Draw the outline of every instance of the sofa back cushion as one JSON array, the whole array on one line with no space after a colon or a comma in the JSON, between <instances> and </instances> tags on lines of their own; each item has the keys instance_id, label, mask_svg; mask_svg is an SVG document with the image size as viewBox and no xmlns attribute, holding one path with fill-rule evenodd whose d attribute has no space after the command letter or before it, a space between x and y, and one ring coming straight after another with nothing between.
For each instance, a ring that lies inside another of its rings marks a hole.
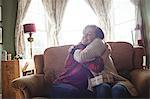
<instances>
[{"instance_id":1,"label":"sofa back cushion","mask_svg":"<svg viewBox=\"0 0 150 99\"><path fill-rule=\"evenodd\" d=\"M70 45L65 45L67 46L63 46L55 47L47 48L44 53L44 69L45 79L49 81L51 81L55 79L61 71L62 69L63 71L65 60L66 59L68 52L68 47L69 49Z\"/></svg>"},{"instance_id":2,"label":"sofa back cushion","mask_svg":"<svg viewBox=\"0 0 150 99\"><path fill-rule=\"evenodd\" d=\"M111 55L114 62L114 64L116 67L118 71L129 70L131 70L133 67L133 54L134 52L133 47L130 43L124 42L108 42L110 45L112 49L112 55Z\"/></svg>"},{"instance_id":3,"label":"sofa back cushion","mask_svg":"<svg viewBox=\"0 0 150 99\"><path fill-rule=\"evenodd\" d=\"M146 56L145 48L141 46L137 46L135 47L134 48L134 67L132 68L137 69L142 69L143 67L143 56Z\"/></svg>"},{"instance_id":4,"label":"sofa back cushion","mask_svg":"<svg viewBox=\"0 0 150 99\"><path fill-rule=\"evenodd\" d=\"M44 53L44 67L45 79L49 81L53 81L63 69L64 67L65 60L67 56L68 52L68 47L69 49L70 45L64 45L66 46L53 47L46 49ZM129 70L131 70L133 67L133 46L131 44L124 42L108 42L112 48L112 58L116 67L118 71Z\"/></svg>"}]
</instances>

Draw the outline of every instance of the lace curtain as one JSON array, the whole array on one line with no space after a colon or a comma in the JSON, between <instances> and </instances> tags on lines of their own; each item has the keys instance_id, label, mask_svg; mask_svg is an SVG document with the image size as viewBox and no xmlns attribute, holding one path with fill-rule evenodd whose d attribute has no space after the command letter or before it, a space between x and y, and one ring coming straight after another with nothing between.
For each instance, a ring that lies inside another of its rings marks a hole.
<instances>
[{"instance_id":1,"label":"lace curtain","mask_svg":"<svg viewBox=\"0 0 150 99\"><path fill-rule=\"evenodd\" d=\"M65 8L68 0L42 0L45 10L46 9L49 19L50 24L49 29L50 36L51 40L49 41L51 41L51 45L49 46L55 46L59 45L58 38L58 33L60 32L62 20L63 18Z\"/></svg>"},{"instance_id":2,"label":"lace curtain","mask_svg":"<svg viewBox=\"0 0 150 99\"><path fill-rule=\"evenodd\" d=\"M135 6L136 20L136 24L139 24L141 27L142 23L141 12L141 0L131 0L131 1Z\"/></svg>"},{"instance_id":3,"label":"lace curtain","mask_svg":"<svg viewBox=\"0 0 150 99\"><path fill-rule=\"evenodd\" d=\"M142 22L145 20L143 20L145 15L144 14L146 13L144 13L146 9L144 9L146 3L145 0L131 0L131 2L135 5L136 9L136 24L139 25L140 32L142 37L141 38L142 42L143 40L144 46L146 49L146 57L147 55L146 59L147 57L146 62L147 60L146 64L149 65L150 63L150 49L149 51L150 47L149 42L150 42L149 27L147 27L148 25L146 21L146 23Z\"/></svg>"},{"instance_id":4,"label":"lace curtain","mask_svg":"<svg viewBox=\"0 0 150 99\"><path fill-rule=\"evenodd\" d=\"M111 36L110 37L111 30L111 26L109 18L110 16L110 12L109 14L111 7L111 0L86 0L87 4L88 3L95 13L97 15L100 27L101 27L105 34L105 39L106 41L110 40Z\"/></svg>"},{"instance_id":5,"label":"lace curtain","mask_svg":"<svg viewBox=\"0 0 150 99\"><path fill-rule=\"evenodd\" d=\"M142 40L143 39L142 26L142 22L141 9L141 0L130 0L135 6L135 16L136 20L134 29L135 35L135 41ZM137 46L137 43L136 44Z\"/></svg>"},{"instance_id":6,"label":"lace curtain","mask_svg":"<svg viewBox=\"0 0 150 99\"><path fill-rule=\"evenodd\" d=\"M32 0L18 0L18 5L17 16L16 20L17 18L16 22L15 33L15 49L17 56L19 54L24 55L25 51L25 44L24 40L23 27L22 23L28 9L29 5L31 1Z\"/></svg>"}]
</instances>

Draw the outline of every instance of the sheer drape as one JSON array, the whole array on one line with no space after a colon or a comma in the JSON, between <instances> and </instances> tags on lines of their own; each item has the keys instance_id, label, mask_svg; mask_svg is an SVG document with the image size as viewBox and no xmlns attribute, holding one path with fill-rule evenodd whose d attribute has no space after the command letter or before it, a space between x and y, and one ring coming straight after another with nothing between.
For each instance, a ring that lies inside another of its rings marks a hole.
<instances>
[{"instance_id":1,"label":"sheer drape","mask_svg":"<svg viewBox=\"0 0 150 99\"><path fill-rule=\"evenodd\" d=\"M65 8L68 0L42 0L45 10L46 9L49 19L50 24L49 29L50 34L51 38L50 36L51 40L49 41L51 41L50 46L54 46L59 45L58 38L58 33L60 32L62 20L63 18Z\"/></svg>"},{"instance_id":2,"label":"sheer drape","mask_svg":"<svg viewBox=\"0 0 150 99\"><path fill-rule=\"evenodd\" d=\"M141 5L142 20L143 18L142 23L143 23L142 30L143 35L144 39L144 40L146 51L147 58L146 56L147 60L146 58L147 61L146 63L148 67L149 65L150 67L150 20L148 16L149 16L147 12L150 10L147 8L145 8L149 6L149 1L147 0L148 1L144 0L140 0L141 4L140 7Z\"/></svg>"},{"instance_id":3,"label":"sheer drape","mask_svg":"<svg viewBox=\"0 0 150 99\"><path fill-rule=\"evenodd\" d=\"M110 12L109 14L111 7L111 3L112 5L111 0L86 0L87 4L88 3L95 13L97 15L100 26L103 30L105 34L105 40L107 41L111 39L110 32L111 34L111 26L109 18L110 16Z\"/></svg>"},{"instance_id":4,"label":"sheer drape","mask_svg":"<svg viewBox=\"0 0 150 99\"><path fill-rule=\"evenodd\" d=\"M131 0L131 2L135 5L136 9L136 24L139 25L140 29L140 32L142 36L142 38L141 38L144 42L146 50L147 56L147 66L150 62L150 49L149 51L150 47L149 43L150 41L150 37L149 33L150 33L148 26L147 28L148 24L142 24L144 23L142 19L144 18L144 15L141 15L145 13L141 12L145 10L142 10L145 5L143 4L145 4L145 0Z\"/></svg>"},{"instance_id":5,"label":"sheer drape","mask_svg":"<svg viewBox=\"0 0 150 99\"><path fill-rule=\"evenodd\" d=\"M16 20L17 18L16 22L15 33L15 46L16 54L18 55L19 54L24 55L25 51L25 44L24 39L23 28L23 24L22 23L28 9L29 5L31 1L32 0L18 0L18 5L17 16Z\"/></svg>"},{"instance_id":6,"label":"sheer drape","mask_svg":"<svg viewBox=\"0 0 150 99\"><path fill-rule=\"evenodd\" d=\"M137 41L143 39L142 28L142 22L141 9L141 2L140 1L142 0L130 0L135 6L135 28L134 26L135 30L134 28L135 34L135 41Z\"/></svg>"},{"instance_id":7,"label":"sheer drape","mask_svg":"<svg viewBox=\"0 0 150 99\"><path fill-rule=\"evenodd\" d=\"M136 22L136 26L137 24L141 26L142 26L142 22L141 13L141 2L140 1L142 0L131 0L131 1L135 6L135 10L136 16L135 14Z\"/></svg>"}]
</instances>

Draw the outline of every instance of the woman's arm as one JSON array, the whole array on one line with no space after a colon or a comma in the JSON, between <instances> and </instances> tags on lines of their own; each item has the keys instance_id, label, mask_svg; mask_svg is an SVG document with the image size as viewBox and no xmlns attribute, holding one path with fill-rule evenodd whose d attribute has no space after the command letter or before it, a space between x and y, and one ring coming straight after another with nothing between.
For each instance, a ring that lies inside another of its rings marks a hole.
<instances>
[{"instance_id":1,"label":"woman's arm","mask_svg":"<svg viewBox=\"0 0 150 99\"><path fill-rule=\"evenodd\" d=\"M82 50L78 49L74 52L74 59L80 63L81 63L93 60L94 59L97 57L101 56L105 50L106 48L105 42L98 38L97 38L91 42L86 48Z\"/></svg>"}]
</instances>

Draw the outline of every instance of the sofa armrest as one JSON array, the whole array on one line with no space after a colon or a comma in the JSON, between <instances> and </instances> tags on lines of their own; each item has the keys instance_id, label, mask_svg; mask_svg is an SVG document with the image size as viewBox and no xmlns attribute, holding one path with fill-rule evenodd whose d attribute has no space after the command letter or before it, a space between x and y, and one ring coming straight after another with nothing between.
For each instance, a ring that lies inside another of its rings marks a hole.
<instances>
[{"instance_id":1,"label":"sofa armrest","mask_svg":"<svg viewBox=\"0 0 150 99\"><path fill-rule=\"evenodd\" d=\"M149 97L150 87L150 70L138 69L136 69L132 71L131 74L131 80L133 84L134 84L137 89L139 93L139 96L143 98L145 98Z\"/></svg>"},{"instance_id":2,"label":"sofa armrest","mask_svg":"<svg viewBox=\"0 0 150 99\"><path fill-rule=\"evenodd\" d=\"M24 96L20 96L22 97L29 98L35 97L42 96L48 97L48 93L50 92L49 89L50 91L51 84L45 81L44 76L43 74L35 74L37 75L24 76L26 77L18 78L14 79L11 84L14 88L19 90L22 91Z\"/></svg>"},{"instance_id":3,"label":"sofa armrest","mask_svg":"<svg viewBox=\"0 0 150 99\"><path fill-rule=\"evenodd\" d=\"M35 66L37 75L38 74L44 74L43 70L44 66L44 63L43 54L39 55L35 55L34 58Z\"/></svg>"}]
</instances>

